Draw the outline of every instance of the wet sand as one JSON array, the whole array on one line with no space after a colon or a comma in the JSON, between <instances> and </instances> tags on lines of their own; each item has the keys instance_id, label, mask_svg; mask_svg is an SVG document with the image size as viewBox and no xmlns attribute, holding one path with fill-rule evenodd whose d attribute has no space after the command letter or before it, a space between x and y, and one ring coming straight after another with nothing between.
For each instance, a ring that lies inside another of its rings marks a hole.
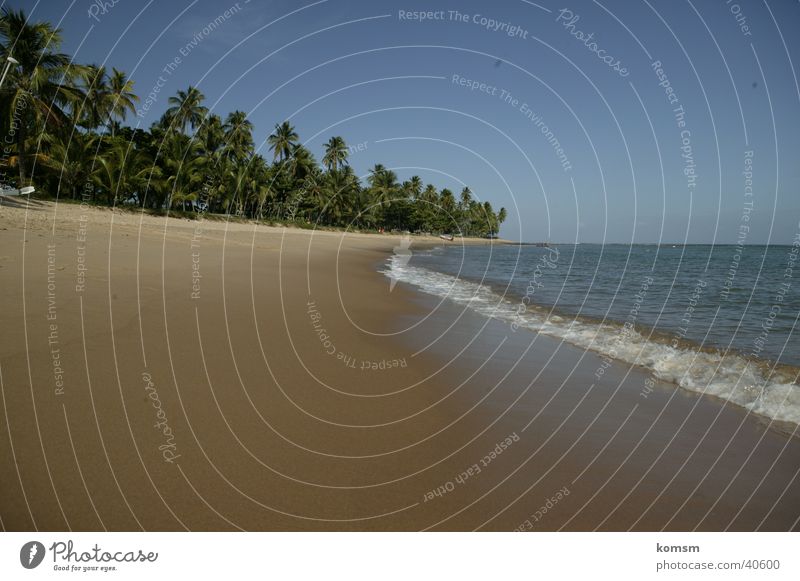
<instances>
[{"instance_id":1,"label":"wet sand","mask_svg":"<svg viewBox=\"0 0 800 581\"><path fill-rule=\"evenodd\" d=\"M4 294L0 346L0 474L0 517L4 530L596 530L787 530L798 527L800 512L800 441L724 403L655 382L640 370L605 362L593 354L440 303L376 272L401 237L286 230L246 224L169 219L61 204L36 203L19 207L0 206L0 280ZM413 238L412 248L441 241Z\"/></svg>"}]
</instances>

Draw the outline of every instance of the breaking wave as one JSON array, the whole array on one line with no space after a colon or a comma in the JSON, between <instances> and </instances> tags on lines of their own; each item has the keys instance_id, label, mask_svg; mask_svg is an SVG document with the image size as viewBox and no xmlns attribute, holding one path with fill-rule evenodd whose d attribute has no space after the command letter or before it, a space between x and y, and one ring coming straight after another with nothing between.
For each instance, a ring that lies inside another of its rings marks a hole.
<instances>
[{"instance_id":1,"label":"breaking wave","mask_svg":"<svg viewBox=\"0 0 800 581\"><path fill-rule=\"evenodd\" d=\"M524 329L561 339L576 346L596 352L604 356L648 369L656 378L673 383L690 391L716 396L764 417L800 426L800 389L785 366L773 370L766 361L754 361L736 353L721 353L659 337L645 336L641 330L615 322L603 322L566 316L532 305L522 308L522 303L500 295L488 286L404 263L393 256L383 274L414 286L428 294L447 299L482 315L508 323L513 330Z\"/></svg>"}]
</instances>

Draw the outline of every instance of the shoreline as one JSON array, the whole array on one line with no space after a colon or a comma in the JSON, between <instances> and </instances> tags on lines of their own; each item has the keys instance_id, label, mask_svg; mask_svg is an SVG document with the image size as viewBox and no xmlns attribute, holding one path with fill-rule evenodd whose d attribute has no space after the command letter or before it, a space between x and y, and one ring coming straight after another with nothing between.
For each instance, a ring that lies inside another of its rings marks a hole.
<instances>
[{"instance_id":1,"label":"shoreline","mask_svg":"<svg viewBox=\"0 0 800 581\"><path fill-rule=\"evenodd\" d=\"M800 443L745 418L737 410L658 381L640 403L644 374L613 364L602 381L588 389L599 358L571 346L532 334L509 337L500 324L426 296L375 271L397 246L400 236L311 231L219 222L196 222L42 203L29 211L0 206L0 278L6 293L2 340L2 399L0 465L8 476L0 485L0 514L8 530L515 530L606 530L790 530L800 515ZM545 517L532 520L543 503L565 488L569 491ZM56 392L53 349L57 349L64 390ZM85 259L85 287L75 290L80 255ZM414 245L443 245L443 240L414 238Z\"/></svg>"},{"instance_id":2,"label":"shoreline","mask_svg":"<svg viewBox=\"0 0 800 581\"><path fill-rule=\"evenodd\" d=\"M504 322L515 332L521 329L533 333L541 333L557 340L562 339L576 348L589 350L605 360L624 366L633 365L652 374L657 378L681 387L685 390L740 406L774 429L799 438L800 418L791 406L800 392L796 382L800 367L765 357L755 357L733 345L698 344L695 340L668 328L658 328L637 318L633 321L574 312L551 304L526 302L528 295L523 295L509 283L486 279L471 278L461 270L456 278L450 269L439 269L431 264L420 266L395 265L395 276L428 294L449 299L478 313ZM774 399L782 394L765 399L771 401L769 406L761 406L746 386L742 394L738 384L748 385L748 381L780 390L788 389L784 399L790 405L774 405ZM715 369L712 375L704 374L703 368Z\"/></svg>"},{"instance_id":3,"label":"shoreline","mask_svg":"<svg viewBox=\"0 0 800 581\"><path fill-rule=\"evenodd\" d=\"M488 387L472 394L472 402L490 394L488 409L495 414L484 419L523 427L523 431L535 444L521 462L530 471L526 478L547 498L547 490L540 481L545 478L555 485L583 481L582 497L577 513L560 516L557 527L534 526L533 530L644 530L757 530L741 518L744 513L761 514L758 530L787 530L763 528L780 503L793 515L781 515L797 531L800 514L796 500L785 502L789 494L797 498L796 474L800 471L800 441L768 421L720 398L708 397L651 377L648 370L616 361L604 368L604 359L592 351L583 351L562 340L533 333L509 334L506 324L452 304L437 304L438 298L422 293L414 301L440 314L428 337L443 337L430 352L440 359L471 362L473 366L453 372L452 381L459 382L478 369ZM592 375L601 366L606 372L600 381ZM460 317L462 329L447 330ZM524 502L533 491L523 488L524 494L518 502ZM408 342L419 347L424 341L417 338ZM483 366L488 357L497 364ZM740 497L730 492L740 488ZM483 340L472 342L478 334Z\"/></svg>"}]
</instances>

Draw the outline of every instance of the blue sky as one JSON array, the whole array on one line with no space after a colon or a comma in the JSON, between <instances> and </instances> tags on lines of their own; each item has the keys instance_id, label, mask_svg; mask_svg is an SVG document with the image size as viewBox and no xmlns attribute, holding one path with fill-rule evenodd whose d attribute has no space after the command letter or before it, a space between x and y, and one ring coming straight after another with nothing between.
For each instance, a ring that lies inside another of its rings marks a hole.
<instances>
[{"instance_id":1,"label":"blue sky","mask_svg":"<svg viewBox=\"0 0 800 581\"><path fill-rule=\"evenodd\" d=\"M235 108L246 111L255 125L255 139L269 158L264 141L276 123L289 118L318 159L330 135L342 135L350 145L363 144L350 161L360 175L378 162L395 169L401 179L414 175L457 192L467 183L478 197L509 210L502 236L529 241L735 243L743 233L745 243L790 243L800 227L800 93L792 63L800 65L800 39L790 25L800 23L800 3L790 0L761 2L615 1L529 2L525 0L416 2L372 1L159 0L147 1L30 0L5 4L62 27L65 50L79 62L112 65L129 73L143 102L161 78L162 87L148 111L127 120L148 127L165 110L167 97L191 84L200 88L212 110L223 116ZM415 11L434 11L436 19L413 20ZM752 170L752 195L745 195L745 169ZM668 102L665 76L678 101Z\"/></svg>"}]
</instances>

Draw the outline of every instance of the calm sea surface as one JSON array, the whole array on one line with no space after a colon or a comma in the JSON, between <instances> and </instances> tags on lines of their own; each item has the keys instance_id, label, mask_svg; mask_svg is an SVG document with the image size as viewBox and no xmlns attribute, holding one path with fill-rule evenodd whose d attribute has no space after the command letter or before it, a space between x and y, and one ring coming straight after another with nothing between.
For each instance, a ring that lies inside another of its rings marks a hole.
<instances>
[{"instance_id":1,"label":"calm sea surface","mask_svg":"<svg viewBox=\"0 0 800 581\"><path fill-rule=\"evenodd\" d=\"M690 389L723 397L763 415L800 424L800 387L796 385L800 356L800 338L797 327L800 314L800 248L789 246L719 246L589 245L460 247L457 243L430 250L415 250L412 242L410 259L401 253L390 260L387 275L491 317L508 322L511 332L542 332L609 357L650 368L656 376Z\"/></svg>"}]
</instances>

